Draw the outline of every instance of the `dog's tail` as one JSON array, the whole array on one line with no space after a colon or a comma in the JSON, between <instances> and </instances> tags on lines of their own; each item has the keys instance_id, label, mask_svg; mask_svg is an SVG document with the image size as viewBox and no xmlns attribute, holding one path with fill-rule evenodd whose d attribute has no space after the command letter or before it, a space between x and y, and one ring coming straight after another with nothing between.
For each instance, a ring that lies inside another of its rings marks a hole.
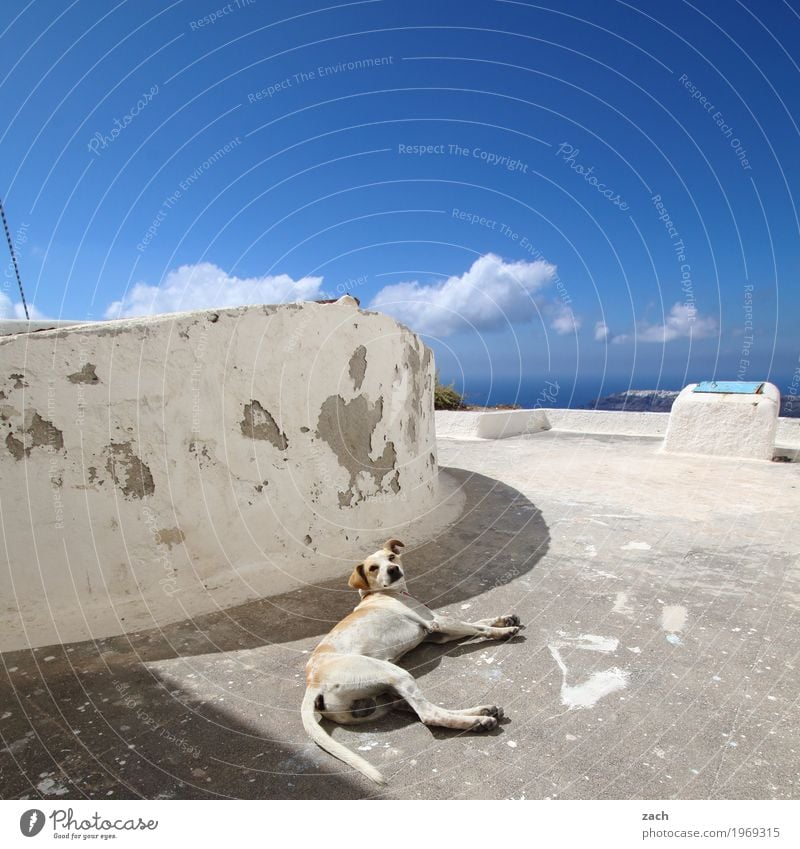
<instances>
[{"instance_id":1,"label":"dog's tail","mask_svg":"<svg viewBox=\"0 0 800 849\"><path fill-rule=\"evenodd\" d=\"M301 717L305 730L315 743L332 755L357 770L376 783L382 785L387 783L382 774L361 756L357 755L335 740L321 727L315 715L315 701L320 692L312 688L307 688L301 707Z\"/></svg>"}]
</instances>

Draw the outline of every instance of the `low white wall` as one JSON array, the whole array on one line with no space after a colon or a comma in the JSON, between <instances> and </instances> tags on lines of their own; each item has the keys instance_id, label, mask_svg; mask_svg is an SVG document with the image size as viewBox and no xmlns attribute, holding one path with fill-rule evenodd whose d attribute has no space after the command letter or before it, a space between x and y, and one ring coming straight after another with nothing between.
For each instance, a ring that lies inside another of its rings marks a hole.
<instances>
[{"instance_id":1,"label":"low white wall","mask_svg":"<svg viewBox=\"0 0 800 849\"><path fill-rule=\"evenodd\" d=\"M437 438L476 439L479 413L468 411L453 411L435 410L435 426Z\"/></svg>"},{"instance_id":2,"label":"low white wall","mask_svg":"<svg viewBox=\"0 0 800 849\"><path fill-rule=\"evenodd\" d=\"M661 437L665 434L669 415L662 413L627 412L538 408L506 411L436 411L436 427L437 437L462 439L489 438L504 438L551 429L570 432Z\"/></svg>"},{"instance_id":3,"label":"low white wall","mask_svg":"<svg viewBox=\"0 0 800 849\"><path fill-rule=\"evenodd\" d=\"M549 425L543 409L529 409L527 410L492 411L435 411L436 437L445 438L472 439L476 438L499 439L548 429Z\"/></svg>"},{"instance_id":4,"label":"low white wall","mask_svg":"<svg viewBox=\"0 0 800 849\"><path fill-rule=\"evenodd\" d=\"M551 425L554 430L581 432L593 434L609 434L639 436L663 437L666 432L669 417L668 413L558 409L547 409L546 413Z\"/></svg>"},{"instance_id":5,"label":"low white wall","mask_svg":"<svg viewBox=\"0 0 800 849\"><path fill-rule=\"evenodd\" d=\"M556 431L581 433L662 438L666 435L670 413L558 409L548 408L544 409L511 411L517 422L524 422L532 413L541 414L544 420L541 427L537 427L530 431L552 429ZM462 439L491 438L500 438L517 435L526 431L510 427L496 436L490 436L491 428L481 429L484 417L507 416L507 411L490 412L472 411L436 411L436 425L437 437ZM779 418L775 438L776 446L800 450L800 419Z\"/></svg>"},{"instance_id":6,"label":"low white wall","mask_svg":"<svg viewBox=\"0 0 800 849\"><path fill-rule=\"evenodd\" d=\"M111 635L165 623L351 570L353 558L403 524L424 514L435 500L437 471L433 407L434 363L418 337L388 317L343 304L306 304L207 311L74 327L0 338L0 465L5 564L0 566L0 649Z\"/></svg>"},{"instance_id":7,"label":"low white wall","mask_svg":"<svg viewBox=\"0 0 800 849\"><path fill-rule=\"evenodd\" d=\"M521 434L534 433L549 429L550 425L543 410L539 409L526 409L528 410L494 411L481 414L478 421L477 436L481 438L499 439Z\"/></svg>"}]
</instances>

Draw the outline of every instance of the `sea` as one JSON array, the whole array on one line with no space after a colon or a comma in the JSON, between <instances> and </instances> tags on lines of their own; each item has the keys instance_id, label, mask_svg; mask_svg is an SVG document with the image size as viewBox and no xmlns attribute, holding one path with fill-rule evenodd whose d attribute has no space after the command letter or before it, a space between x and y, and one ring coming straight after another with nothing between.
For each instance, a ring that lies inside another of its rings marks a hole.
<instances>
[{"instance_id":1,"label":"sea","mask_svg":"<svg viewBox=\"0 0 800 849\"><path fill-rule=\"evenodd\" d=\"M544 407L580 409L591 407L593 401L610 395L632 390L658 390L679 391L688 383L710 378L706 375L687 378L683 376L655 376L651 378L634 376L612 376L606 375L584 376L549 374L545 375L505 376L465 376L451 380L441 377L445 385L452 383L453 387L465 397L466 404L478 406L515 405L525 408ZM777 385L783 395L792 390L790 379L771 377L771 381Z\"/></svg>"}]
</instances>

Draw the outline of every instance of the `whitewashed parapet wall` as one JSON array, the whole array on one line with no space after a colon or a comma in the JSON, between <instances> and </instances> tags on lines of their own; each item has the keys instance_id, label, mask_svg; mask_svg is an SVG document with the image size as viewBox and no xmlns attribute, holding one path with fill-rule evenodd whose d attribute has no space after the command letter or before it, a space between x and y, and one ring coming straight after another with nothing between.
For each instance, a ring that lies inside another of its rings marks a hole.
<instances>
[{"instance_id":1,"label":"whitewashed parapet wall","mask_svg":"<svg viewBox=\"0 0 800 849\"><path fill-rule=\"evenodd\" d=\"M633 411L606 411L553 408L496 412L460 411L436 411L437 437L455 439L502 438L534 433L547 430L600 435L634 436L664 438L671 414ZM774 441L776 449L791 452L800 451L800 418L778 418Z\"/></svg>"},{"instance_id":2,"label":"whitewashed parapet wall","mask_svg":"<svg viewBox=\"0 0 800 849\"><path fill-rule=\"evenodd\" d=\"M348 571L355 552L429 509L436 495L436 454L433 409L434 366L430 352L413 333L385 315L360 311L354 305L314 303L194 312L0 337L0 468L6 565L0 567L0 649L110 635L162 624Z\"/></svg>"}]
</instances>

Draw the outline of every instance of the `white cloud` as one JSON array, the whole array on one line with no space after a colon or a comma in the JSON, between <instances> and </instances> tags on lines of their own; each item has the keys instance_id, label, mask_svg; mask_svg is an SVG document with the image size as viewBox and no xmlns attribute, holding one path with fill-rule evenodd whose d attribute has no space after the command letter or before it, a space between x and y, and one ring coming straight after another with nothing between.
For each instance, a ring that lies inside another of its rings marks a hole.
<instances>
[{"instance_id":1,"label":"white cloud","mask_svg":"<svg viewBox=\"0 0 800 849\"><path fill-rule=\"evenodd\" d=\"M644 343L665 343L680 338L704 339L716 336L718 332L717 321L712 317L699 315L694 307L677 302L671 308L663 323L639 322L634 333L613 334L605 322L599 320L595 325L595 340L609 342L615 344L622 344L632 340Z\"/></svg>"},{"instance_id":2,"label":"white cloud","mask_svg":"<svg viewBox=\"0 0 800 849\"><path fill-rule=\"evenodd\" d=\"M322 277L305 277L295 281L286 274L244 278L229 275L212 262L181 266L169 272L160 285L152 286L142 282L136 283L120 300L110 304L104 316L112 319L208 308L280 303L298 300L312 300L321 296Z\"/></svg>"},{"instance_id":3,"label":"white cloud","mask_svg":"<svg viewBox=\"0 0 800 849\"><path fill-rule=\"evenodd\" d=\"M689 337L699 339L717 336L717 324L715 318L699 316L695 308L689 305L678 303L673 305L664 323L659 325L645 323L641 324L637 330L637 339L642 342L668 342L678 338Z\"/></svg>"},{"instance_id":4,"label":"white cloud","mask_svg":"<svg viewBox=\"0 0 800 849\"><path fill-rule=\"evenodd\" d=\"M422 284L417 281L402 282L390 285L378 292L371 304L370 308L389 313L416 331L444 337L471 324L479 330L490 330L506 324L528 321L538 312L534 294L552 282L556 272L555 266L543 260L507 262L491 253L478 258L465 273L459 276L452 276L441 282ZM574 318L569 330L557 330L557 332L571 332L574 327ZM558 326L564 327L563 317Z\"/></svg>"},{"instance_id":5,"label":"white cloud","mask_svg":"<svg viewBox=\"0 0 800 849\"><path fill-rule=\"evenodd\" d=\"M24 308L21 302L14 303L5 293L0 292L0 319L26 319ZM28 311L31 319L45 319L46 317L32 304L28 304Z\"/></svg>"},{"instance_id":6,"label":"white cloud","mask_svg":"<svg viewBox=\"0 0 800 849\"><path fill-rule=\"evenodd\" d=\"M559 335L573 334L580 328L582 322L580 317L575 315L570 306L560 303L549 306L548 311L550 315L550 327Z\"/></svg>"},{"instance_id":7,"label":"white cloud","mask_svg":"<svg viewBox=\"0 0 800 849\"><path fill-rule=\"evenodd\" d=\"M607 341L611 335L608 325L603 321L597 321L595 324L595 330L594 335L595 341Z\"/></svg>"}]
</instances>

